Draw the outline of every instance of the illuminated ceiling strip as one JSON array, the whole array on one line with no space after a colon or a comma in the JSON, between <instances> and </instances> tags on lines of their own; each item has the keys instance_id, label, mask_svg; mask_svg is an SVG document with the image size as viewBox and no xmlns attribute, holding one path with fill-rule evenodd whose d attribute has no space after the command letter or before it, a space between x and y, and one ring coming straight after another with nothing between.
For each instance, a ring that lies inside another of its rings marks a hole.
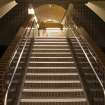
<instances>
[{"instance_id":1,"label":"illuminated ceiling strip","mask_svg":"<svg viewBox=\"0 0 105 105\"><path fill-rule=\"evenodd\" d=\"M17 5L16 1L12 1L8 3L7 3L0 7L0 18L1 18L6 14L14 7Z\"/></svg>"}]
</instances>

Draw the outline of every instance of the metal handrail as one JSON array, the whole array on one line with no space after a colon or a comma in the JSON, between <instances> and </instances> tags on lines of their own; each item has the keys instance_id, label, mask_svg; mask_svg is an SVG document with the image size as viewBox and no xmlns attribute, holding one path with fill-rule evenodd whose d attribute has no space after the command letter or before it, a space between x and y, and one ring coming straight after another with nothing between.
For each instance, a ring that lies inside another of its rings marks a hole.
<instances>
[{"instance_id":1,"label":"metal handrail","mask_svg":"<svg viewBox=\"0 0 105 105\"><path fill-rule=\"evenodd\" d=\"M100 62L104 69L105 71L105 66L103 65L101 60L99 59L97 55L91 47L88 42L85 38L82 38L86 41L85 42L87 45L88 50L91 55L97 64Z\"/></svg>"},{"instance_id":2,"label":"metal handrail","mask_svg":"<svg viewBox=\"0 0 105 105\"><path fill-rule=\"evenodd\" d=\"M105 71L105 67L102 62L97 55L92 48L92 47L88 42L85 37L84 39L84 36L81 36L81 39L85 40L86 45L87 44L86 48L87 47L89 52L93 58L94 60L97 64L98 65L100 66L102 70L104 69ZM78 31L75 30L78 35L79 35ZM100 65L101 63L101 67Z\"/></svg>"},{"instance_id":3,"label":"metal handrail","mask_svg":"<svg viewBox=\"0 0 105 105\"><path fill-rule=\"evenodd\" d=\"M20 41L21 43L21 39L23 39L26 34L28 30L27 28L24 33L20 39L17 45L16 46L15 51L10 61L9 66L10 66L15 57L20 46L19 45Z\"/></svg>"},{"instance_id":4,"label":"metal handrail","mask_svg":"<svg viewBox=\"0 0 105 105\"><path fill-rule=\"evenodd\" d=\"M91 62L88 56L81 43L76 35L72 29L70 27L70 29L78 43L82 50L84 54L90 65L96 77L99 82L104 94L105 97L105 91L104 86L100 78L94 68L94 67Z\"/></svg>"},{"instance_id":5,"label":"metal handrail","mask_svg":"<svg viewBox=\"0 0 105 105\"><path fill-rule=\"evenodd\" d=\"M7 105L7 100L9 91L11 86L16 72L21 59L25 48L28 40L28 36L27 39L26 39L22 50L19 56L19 58L16 65L14 70L13 73L12 77L11 78L8 86L6 92L4 99L4 105ZM32 29L33 23L29 32L30 33Z\"/></svg>"},{"instance_id":6,"label":"metal handrail","mask_svg":"<svg viewBox=\"0 0 105 105\"><path fill-rule=\"evenodd\" d=\"M105 67L102 62L97 55L92 48L92 47L88 42L85 37L84 39L84 36L81 36L82 39L86 41L84 42L89 46L87 46L90 53L94 59L97 63L98 65L97 59L97 57L99 61L105 70ZM79 32L76 30L75 30L77 33L79 36ZM94 55L95 55L95 56L94 57Z\"/></svg>"}]
</instances>

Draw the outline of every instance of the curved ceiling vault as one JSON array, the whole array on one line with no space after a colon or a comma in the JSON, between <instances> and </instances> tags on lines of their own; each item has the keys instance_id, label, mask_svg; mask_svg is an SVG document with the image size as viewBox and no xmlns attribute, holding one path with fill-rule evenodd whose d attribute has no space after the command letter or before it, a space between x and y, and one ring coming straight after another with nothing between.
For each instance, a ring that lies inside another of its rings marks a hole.
<instances>
[{"instance_id":1,"label":"curved ceiling vault","mask_svg":"<svg viewBox=\"0 0 105 105\"><path fill-rule=\"evenodd\" d=\"M56 22L54 23L58 22L57 23L61 22L62 19L65 13L65 9L62 7L58 5L54 4L47 4L40 6L37 8L35 10L36 15L39 21L42 22L46 23L47 22Z\"/></svg>"}]
</instances>

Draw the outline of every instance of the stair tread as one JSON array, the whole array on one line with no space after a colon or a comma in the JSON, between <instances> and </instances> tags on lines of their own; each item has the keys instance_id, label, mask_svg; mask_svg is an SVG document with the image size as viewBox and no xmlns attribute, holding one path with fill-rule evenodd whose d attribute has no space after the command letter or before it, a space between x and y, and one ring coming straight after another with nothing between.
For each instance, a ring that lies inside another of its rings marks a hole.
<instances>
[{"instance_id":1,"label":"stair tread","mask_svg":"<svg viewBox=\"0 0 105 105\"><path fill-rule=\"evenodd\" d=\"M48 89L37 89L33 88L35 89L29 88L26 89L25 87L23 90L23 92L83 92L83 89L79 88L80 89L60 89L62 88L58 89L52 89L50 88L51 89L46 88Z\"/></svg>"},{"instance_id":2,"label":"stair tread","mask_svg":"<svg viewBox=\"0 0 105 105\"><path fill-rule=\"evenodd\" d=\"M26 75L33 76L31 75L36 76L44 76L42 75L47 76L76 76L80 74L77 73L26 73Z\"/></svg>"},{"instance_id":3,"label":"stair tread","mask_svg":"<svg viewBox=\"0 0 105 105\"><path fill-rule=\"evenodd\" d=\"M69 45L66 38L36 38L34 41L30 55L27 70L25 76L24 84L20 100L20 105L88 105L87 102L86 95L85 97L84 89L81 84L81 80L80 79L79 74L73 55ZM72 36L71 40L75 41L75 38L73 37ZM79 49L79 48L76 44L74 48ZM83 54L81 52L77 52L81 55Z\"/></svg>"},{"instance_id":4,"label":"stair tread","mask_svg":"<svg viewBox=\"0 0 105 105\"><path fill-rule=\"evenodd\" d=\"M86 98L67 98L69 99L65 98L67 99L63 98L65 99L21 99L21 102L41 102L39 103L44 102L86 102Z\"/></svg>"},{"instance_id":5,"label":"stair tread","mask_svg":"<svg viewBox=\"0 0 105 105\"><path fill-rule=\"evenodd\" d=\"M64 80L55 80L57 81L53 80L25 80L24 84L25 83L80 83L80 81L78 80L72 81L74 80L66 80L68 81Z\"/></svg>"},{"instance_id":6,"label":"stair tread","mask_svg":"<svg viewBox=\"0 0 105 105\"><path fill-rule=\"evenodd\" d=\"M28 69L74 69L74 70L78 68L76 67L33 67L29 66Z\"/></svg>"}]
</instances>

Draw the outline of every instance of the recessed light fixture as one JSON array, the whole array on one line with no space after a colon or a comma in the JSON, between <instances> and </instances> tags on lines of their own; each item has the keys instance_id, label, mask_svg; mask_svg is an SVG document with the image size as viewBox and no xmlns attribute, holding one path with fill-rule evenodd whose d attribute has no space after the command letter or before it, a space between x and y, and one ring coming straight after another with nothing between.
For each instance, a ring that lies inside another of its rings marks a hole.
<instances>
[{"instance_id":1,"label":"recessed light fixture","mask_svg":"<svg viewBox=\"0 0 105 105\"><path fill-rule=\"evenodd\" d=\"M49 4L49 7L52 8L52 4Z\"/></svg>"},{"instance_id":2,"label":"recessed light fixture","mask_svg":"<svg viewBox=\"0 0 105 105\"><path fill-rule=\"evenodd\" d=\"M35 13L33 8L28 8L28 14L30 15L34 15Z\"/></svg>"}]
</instances>

